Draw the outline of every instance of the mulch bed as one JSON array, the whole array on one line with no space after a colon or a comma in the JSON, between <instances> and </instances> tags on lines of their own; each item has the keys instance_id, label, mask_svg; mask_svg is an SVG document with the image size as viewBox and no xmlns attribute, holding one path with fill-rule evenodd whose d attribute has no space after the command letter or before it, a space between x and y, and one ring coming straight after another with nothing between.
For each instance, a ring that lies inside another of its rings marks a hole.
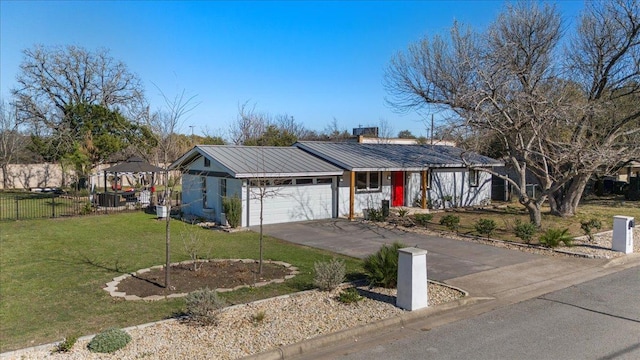
<instances>
[{"instance_id":1,"label":"mulch bed","mask_svg":"<svg viewBox=\"0 0 640 360\"><path fill-rule=\"evenodd\" d=\"M263 262L262 274L258 274L258 262L250 263L228 260L230 261L202 262L197 263L198 269L194 270L194 264L182 264L172 265L170 269L170 289L164 288L165 269L153 269L148 272L134 275L123 280L117 286L118 292L124 292L128 295L136 295L140 297L145 297L155 295L168 295L176 293L188 293L206 287L210 289L225 288L232 288L242 285L250 285L260 282L283 278L290 273L289 269L277 264Z\"/></svg>"}]
</instances>

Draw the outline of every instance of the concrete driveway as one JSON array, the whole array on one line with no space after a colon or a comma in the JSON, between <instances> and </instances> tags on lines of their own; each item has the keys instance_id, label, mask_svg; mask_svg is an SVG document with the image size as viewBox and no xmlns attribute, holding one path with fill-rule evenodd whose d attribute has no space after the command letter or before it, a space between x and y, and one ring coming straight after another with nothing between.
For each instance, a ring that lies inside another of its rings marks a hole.
<instances>
[{"instance_id":1,"label":"concrete driveway","mask_svg":"<svg viewBox=\"0 0 640 360\"><path fill-rule=\"evenodd\" d=\"M427 250L428 278L439 281L443 281L471 274L526 262L540 258L540 256L532 254L464 241L428 236L395 230L384 229L374 225L356 221L349 221L345 219L332 219L327 220L267 225L263 227L265 234L290 242L330 251L353 257L362 258L377 251L384 244L389 244L398 241L408 246L413 246ZM253 231L258 231L258 227L252 227Z\"/></svg>"}]
</instances>

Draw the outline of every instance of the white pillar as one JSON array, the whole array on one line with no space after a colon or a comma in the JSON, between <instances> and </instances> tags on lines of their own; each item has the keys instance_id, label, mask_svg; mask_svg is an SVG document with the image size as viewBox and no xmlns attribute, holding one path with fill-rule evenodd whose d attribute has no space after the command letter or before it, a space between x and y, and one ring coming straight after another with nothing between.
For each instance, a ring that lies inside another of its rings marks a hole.
<instances>
[{"instance_id":1,"label":"white pillar","mask_svg":"<svg viewBox=\"0 0 640 360\"><path fill-rule=\"evenodd\" d=\"M411 311L423 308L428 306L427 267L426 257L427 251L420 249L411 247L399 249L397 295L396 306Z\"/></svg>"},{"instance_id":2,"label":"white pillar","mask_svg":"<svg viewBox=\"0 0 640 360\"><path fill-rule=\"evenodd\" d=\"M633 235L634 219L633 217L619 216L614 216L613 228L612 243L612 250L628 254L633 252Z\"/></svg>"}]
</instances>

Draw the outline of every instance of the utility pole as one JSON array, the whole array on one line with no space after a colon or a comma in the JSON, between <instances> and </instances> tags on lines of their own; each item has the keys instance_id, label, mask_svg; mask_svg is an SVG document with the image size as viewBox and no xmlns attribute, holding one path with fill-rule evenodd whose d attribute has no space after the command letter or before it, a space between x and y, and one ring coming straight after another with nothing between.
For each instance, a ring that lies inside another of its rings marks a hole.
<instances>
[{"instance_id":1,"label":"utility pole","mask_svg":"<svg viewBox=\"0 0 640 360\"><path fill-rule=\"evenodd\" d=\"M188 126L191 128L191 135L192 145L195 145L194 134L194 126L192 125Z\"/></svg>"}]
</instances>

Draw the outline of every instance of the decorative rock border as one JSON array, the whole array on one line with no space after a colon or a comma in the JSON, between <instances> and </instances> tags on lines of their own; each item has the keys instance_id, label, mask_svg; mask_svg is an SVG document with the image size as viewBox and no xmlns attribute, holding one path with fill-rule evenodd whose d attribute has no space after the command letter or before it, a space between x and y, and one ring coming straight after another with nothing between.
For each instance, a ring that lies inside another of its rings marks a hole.
<instances>
[{"instance_id":1,"label":"decorative rock border","mask_svg":"<svg viewBox=\"0 0 640 360\"><path fill-rule=\"evenodd\" d=\"M124 292L119 292L117 288L120 282L132 276L148 272L155 269L162 269L165 265L158 265L148 268L142 269L132 273L126 274L113 278L112 281L107 283L103 290L107 291L113 297L118 297L126 299L124 300L136 301L140 300L151 301L183 297L189 293L180 293L165 295L155 295L144 297L140 297L136 295L128 295ZM278 261L265 260L262 262L280 265L289 270L289 274L282 278L256 283L252 285L240 285L233 288L219 288L215 290L218 292L226 292L233 291L244 288L257 287L265 286L274 283L281 283L296 276L299 272L298 268L286 262ZM232 262L255 263L258 261L254 259L213 259L209 260L190 260L169 264L172 265L192 264L195 262Z\"/></svg>"}]
</instances>

